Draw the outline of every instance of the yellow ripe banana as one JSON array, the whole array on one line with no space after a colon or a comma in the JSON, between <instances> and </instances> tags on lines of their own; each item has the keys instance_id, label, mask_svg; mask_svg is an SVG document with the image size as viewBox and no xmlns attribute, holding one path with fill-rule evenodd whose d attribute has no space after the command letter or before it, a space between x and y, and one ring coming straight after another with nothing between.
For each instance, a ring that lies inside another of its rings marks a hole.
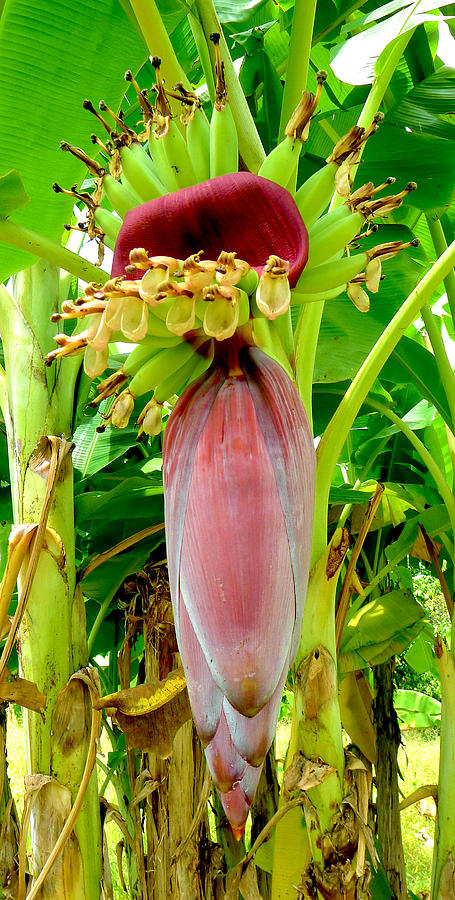
<instances>
[{"instance_id":1,"label":"yellow ripe banana","mask_svg":"<svg viewBox=\"0 0 455 900\"><path fill-rule=\"evenodd\" d=\"M300 140L294 140L286 136L270 153L263 162L257 174L287 188L293 178L297 176L298 165L302 144Z\"/></svg>"},{"instance_id":2,"label":"yellow ripe banana","mask_svg":"<svg viewBox=\"0 0 455 900\"><path fill-rule=\"evenodd\" d=\"M309 254L306 269L307 270L320 265L326 262L336 254L347 246L361 230L364 223L364 218L361 213L353 213L340 219L329 228L321 228L311 235L309 242Z\"/></svg>"},{"instance_id":3,"label":"yellow ripe banana","mask_svg":"<svg viewBox=\"0 0 455 900\"><path fill-rule=\"evenodd\" d=\"M238 168L238 135L232 112L228 102L221 110L214 106L210 124L210 178L237 172Z\"/></svg>"},{"instance_id":4,"label":"yellow ripe banana","mask_svg":"<svg viewBox=\"0 0 455 900\"><path fill-rule=\"evenodd\" d=\"M123 219L128 211L140 205L142 201L138 194L130 188L125 185L120 183L114 179L111 175L108 174L103 177L103 191L109 202L117 214Z\"/></svg>"},{"instance_id":5,"label":"yellow ripe banana","mask_svg":"<svg viewBox=\"0 0 455 900\"><path fill-rule=\"evenodd\" d=\"M139 370L133 378L129 386L131 394L135 397L155 389L162 382L185 364L195 355L196 351L194 345L189 341L180 341L178 345L172 348L166 348L153 355Z\"/></svg>"},{"instance_id":6,"label":"yellow ripe banana","mask_svg":"<svg viewBox=\"0 0 455 900\"><path fill-rule=\"evenodd\" d=\"M122 170L125 178L133 190L136 192L143 203L156 198L162 196L166 193L166 189L158 177L151 172L146 163L142 162L137 154L124 145L120 150L120 155L122 166Z\"/></svg>"},{"instance_id":7,"label":"yellow ripe banana","mask_svg":"<svg viewBox=\"0 0 455 900\"><path fill-rule=\"evenodd\" d=\"M296 285L296 292L309 294L326 292L338 287L341 284L346 284L353 278L365 269L368 262L368 257L366 253L360 253L343 259L321 265L308 270L305 268Z\"/></svg>"},{"instance_id":8,"label":"yellow ripe banana","mask_svg":"<svg viewBox=\"0 0 455 900\"><path fill-rule=\"evenodd\" d=\"M308 178L297 191L294 198L303 220L308 228L315 222L324 211L328 205L335 189L335 184L334 179L339 166L332 162L324 166Z\"/></svg>"},{"instance_id":9,"label":"yellow ripe banana","mask_svg":"<svg viewBox=\"0 0 455 900\"><path fill-rule=\"evenodd\" d=\"M188 381L193 381L206 371L213 361L214 355L214 342L210 341L206 347L205 352L201 353L202 347L194 353L184 364L169 375L156 387L154 395L155 399L158 403L162 403L181 390L182 390Z\"/></svg>"},{"instance_id":10,"label":"yellow ripe banana","mask_svg":"<svg viewBox=\"0 0 455 900\"><path fill-rule=\"evenodd\" d=\"M209 124L205 115L202 109L198 108L188 123L186 132L187 148L198 183L202 183L210 178L210 137Z\"/></svg>"},{"instance_id":11,"label":"yellow ripe banana","mask_svg":"<svg viewBox=\"0 0 455 900\"><path fill-rule=\"evenodd\" d=\"M98 205L95 210L95 219L97 223L102 229L106 236L115 244L123 221L106 209Z\"/></svg>"}]
</instances>

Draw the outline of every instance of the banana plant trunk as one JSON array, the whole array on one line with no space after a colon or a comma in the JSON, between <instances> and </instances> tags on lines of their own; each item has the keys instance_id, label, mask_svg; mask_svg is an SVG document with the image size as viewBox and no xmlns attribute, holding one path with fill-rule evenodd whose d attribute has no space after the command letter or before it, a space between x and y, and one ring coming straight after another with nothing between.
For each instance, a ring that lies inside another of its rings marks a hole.
<instances>
[{"instance_id":1,"label":"banana plant trunk","mask_svg":"<svg viewBox=\"0 0 455 900\"><path fill-rule=\"evenodd\" d=\"M6 705L1 703L0 708L0 897L5 900L13 900L17 896L18 884L17 862L19 838L19 821L8 777L6 742Z\"/></svg>"},{"instance_id":2,"label":"banana plant trunk","mask_svg":"<svg viewBox=\"0 0 455 900\"><path fill-rule=\"evenodd\" d=\"M72 675L88 662L83 601L80 592L75 592L73 485L71 458L68 452L54 485L44 541L18 637L19 674L37 685L47 698L43 719L37 712L24 710L27 768L26 786L30 812L31 840L31 874L37 878L64 824L77 792L86 761L90 729L91 707L87 689L81 680L69 681ZM55 446L70 436L75 381L79 365L74 361L63 370L47 370L42 359L52 347L55 328L49 320L57 308L59 292L59 271L48 263L41 261L14 277L11 293L2 287L0 291L0 324L5 360L1 399L7 434L14 524L39 522L50 476L51 436ZM101 833L96 776L93 772L74 832L45 882L40 896L78 900L99 900L101 889Z\"/></svg>"},{"instance_id":3,"label":"banana plant trunk","mask_svg":"<svg viewBox=\"0 0 455 900\"><path fill-rule=\"evenodd\" d=\"M394 657L374 668L375 693L374 710L377 746L376 782L377 794L377 833L381 850L383 864L394 896L399 900L407 900L406 876L399 805L398 770L397 754L401 739L398 721L393 702L393 674L395 666Z\"/></svg>"}]
</instances>

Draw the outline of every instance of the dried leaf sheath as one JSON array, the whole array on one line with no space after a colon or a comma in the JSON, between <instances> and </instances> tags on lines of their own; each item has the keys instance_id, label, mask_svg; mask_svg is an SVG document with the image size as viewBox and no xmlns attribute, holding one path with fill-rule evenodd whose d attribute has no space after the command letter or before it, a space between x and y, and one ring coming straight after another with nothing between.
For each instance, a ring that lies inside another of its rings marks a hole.
<instances>
[{"instance_id":1,"label":"dried leaf sheath","mask_svg":"<svg viewBox=\"0 0 455 900\"><path fill-rule=\"evenodd\" d=\"M247 815L263 759L272 740L285 677L293 657L300 628L311 541L314 471L314 451L306 416L294 386L282 368L255 348L242 348L238 358L244 374L231 376L221 365L208 377L191 386L179 399L168 423L163 448L166 526L169 568L178 638L196 725L206 748L207 758L233 828L240 829L239 817Z\"/></svg>"}]
</instances>

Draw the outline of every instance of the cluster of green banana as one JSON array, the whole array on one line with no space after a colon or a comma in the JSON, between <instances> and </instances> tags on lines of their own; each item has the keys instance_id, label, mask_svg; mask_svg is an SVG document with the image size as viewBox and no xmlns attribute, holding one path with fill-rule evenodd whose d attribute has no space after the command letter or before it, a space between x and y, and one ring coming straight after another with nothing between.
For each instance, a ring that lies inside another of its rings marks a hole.
<instances>
[{"instance_id":1,"label":"cluster of green banana","mask_svg":"<svg viewBox=\"0 0 455 900\"><path fill-rule=\"evenodd\" d=\"M112 395L116 398L100 430L110 423L116 427L126 427L137 397L154 390L154 394L137 420L142 432L155 435L161 428L161 405L211 365L214 357L214 339L225 340L249 322L255 342L273 355L281 317L290 306L334 298L346 291L358 309L365 312L369 306L367 290L377 292L381 275L381 261L407 246L398 242L351 255L350 245L377 228L372 221L398 207L406 194L416 186L411 182L399 194L377 197L394 178L376 188L371 182L352 192L351 169L357 163L363 144L379 125L379 113L368 130L355 126L336 144L326 164L296 190L299 158L326 78L325 72L318 72L316 95L305 91L282 140L265 159L258 174L290 191L308 230L309 250L308 262L292 291L288 279L289 262L273 255L264 261L261 278L230 249L215 261L205 261L197 251L185 261L165 257L149 259L143 247L131 252L128 275L145 270L140 280L113 279L105 285L89 284L82 299L64 305L56 319L88 318L87 331L56 335L57 349L48 354L47 364L59 357L84 352L84 370L93 378L101 376L108 364L110 342L125 339L136 344L121 370L98 385L96 403ZM143 118L143 131L138 135L102 101L99 113L88 99L83 103L108 133L105 141L93 133L91 140L102 151L98 161L90 158L84 151L63 141L61 147L83 161L95 179L94 193L66 191L55 183L56 192L68 193L88 208L87 222L75 225L100 243L114 248L125 214L140 204L209 179L238 172L238 137L226 89L217 33L212 35L216 60L216 97L209 124L198 97L179 84L171 91L164 88L159 58L152 59L156 75L154 103L146 90L142 90L129 70L125 76L135 89ZM178 123L171 113L170 99L180 101L183 110ZM343 198L343 204L326 212L335 191ZM291 363L283 356L280 360L292 376Z\"/></svg>"}]
</instances>

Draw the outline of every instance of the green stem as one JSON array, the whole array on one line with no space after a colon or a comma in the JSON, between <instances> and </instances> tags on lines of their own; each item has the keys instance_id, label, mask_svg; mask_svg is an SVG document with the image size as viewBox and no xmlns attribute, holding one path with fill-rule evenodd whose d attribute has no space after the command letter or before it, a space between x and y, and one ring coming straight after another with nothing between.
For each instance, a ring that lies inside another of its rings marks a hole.
<instances>
[{"instance_id":1,"label":"green stem","mask_svg":"<svg viewBox=\"0 0 455 900\"><path fill-rule=\"evenodd\" d=\"M435 359L440 377L446 396L450 412L452 431L454 431L455 421L455 375L448 359L441 333L436 320L428 303L422 307L421 313Z\"/></svg>"},{"instance_id":2,"label":"green stem","mask_svg":"<svg viewBox=\"0 0 455 900\"><path fill-rule=\"evenodd\" d=\"M307 81L314 23L317 0L295 0L291 32L287 71L281 110L279 133L279 142L283 139L286 126L294 110L297 106L306 87Z\"/></svg>"},{"instance_id":3,"label":"green stem","mask_svg":"<svg viewBox=\"0 0 455 900\"><path fill-rule=\"evenodd\" d=\"M431 898L440 898L453 896L453 861L455 857L455 825L454 821L455 799L455 780L453 776L453 763L455 751L455 661L444 645L441 638L437 638L435 648L441 683L442 704L440 746L439 784L441 788L438 795L438 806L435 837L435 849L433 861Z\"/></svg>"},{"instance_id":4,"label":"green stem","mask_svg":"<svg viewBox=\"0 0 455 900\"><path fill-rule=\"evenodd\" d=\"M314 558L318 559L326 542L326 515L330 485L337 461L348 433L357 415L359 410L385 363L407 329L440 282L452 268L455 258L455 241L453 241L412 292L386 328L358 372L339 405L324 433L318 448L318 460L316 488L314 542Z\"/></svg>"},{"instance_id":5,"label":"green stem","mask_svg":"<svg viewBox=\"0 0 455 900\"><path fill-rule=\"evenodd\" d=\"M18 652L24 677L36 683L46 696L47 704L44 720L32 712L24 711L28 773L50 775L71 791L73 800L77 793L87 754L88 737L83 724L68 743L62 729L62 710L70 708L84 722L84 691L79 692L76 681L68 685L69 676L87 664L85 622L82 616L75 615L74 584L75 580L74 517L72 469L68 458L54 489L48 524L56 533L61 552L55 557L48 546L43 547L22 622ZM46 475L32 464L34 448L43 435L70 434L74 398L70 395L63 404L53 372L50 383L43 358L46 347L51 346L55 326L50 323L50 315L56 311L58 296L58 272L47 262L41 260L14 278L14 296L10 297L6 291L0 292L0 314L8 396L7 435L14 520L15 524L38 521L46 492ZM74 891L88 900L99 900L101 873L101 835L96 777L92 776L76 826L78 841L77 853L82 861L84 886L76 873ZM36 827L32 836L32 851L37 859L48 854L49 841L48 824L53 805L50 799L48 810L36 814ZM56 881L57 894L63 895Z\"/></svg>"},{"instance_id":6,"label":"green stem","mask_svg":"<svg viewBox=\"0 0 455 900\"><path fill-rule=\"evenodd\" d=\"M91 655L91 654L95 639L101 626L115 592L114 593L110 592L101 605L98 613L92 626L88 640L88 654Z\"/></svg>"},{"instance_id":7,"label":"green stem","mask_svg":"<svg viewBox=\"0 0 455 900\"><path fill-rule=\"evenodd\" d=\"M41 258L87 282L93 282L105 283L109 277L107 273L81 257L57 243L23 226L6 219L0 219L0 240Z\"/></svg>"},{"instance_id":8,"label":"green stem","mask_svg":"<svg viewBox=\"0 0 455 900\"><path fill-rule=\"evenodd\" d=\"M357 125L364 127L369 127L381 104L394 72L412 35L412 30L400 35L398 35L394 42L389 46L387 59L382 66L380 74L375 77L369 94L361 113Z\"/></svg>"},{"instance_id":9,"label":"green stem","mask_svg":"<svg viewBox=\"0 0 455 900\"><path fill-rule=\"evenodd\" d=\"M199 55L206 82L209 95L212 104L214 104L215 98L215 87L212 64L204 33L200 21L190 10L188 13L188 19L195 43L197 51Z\"/></svg>"},{"instance_id":10,"label":"green stem","mask_svg":"<svg viewBox=\"0 0 455 900\"><path fill-rule=\"evenodd\" d=\"M312 397L313 377L319 332L324 308L324 301L307 304L302 308L299 314L295 335L296 355L296 379L300 395L308 416L311 428L313 427L312 404Z\"/></svg>"},{"instance_id":11,"label":"green stem","mask_svg":"<svg viewBox=\"0 0 455 900\"><path fill-rule=\"evenodd\" d=\"M177 58L167 31L154 0L129 0L146 44L152 56L157 56L162 60L163 68L163 75L166 79L167 86L171 87L178 82L182 82L188 90L191 86Z\"/></svg>"},{"instance_id":12,"label":"green stem","mask_svg":"<svg viewBox=\"0 0 455 900\"><path fill-rule=\"evenodd\" d=\"M441 223L439 219L432 219L431 216L426 216L427 223L435 250L438 257L442 255L447 248L447 244L444 232ZM455 323L455 270L449 271L444 279L444 285L447 295L450 310L453 322Z\"/></svg>"},{"instance_id":13,"label":"green stem","mask_svg":"<svg viewBox=\"0 0 455 900\"><path fill-rule=\"evenodd\" d=\"M240 154L245 165L250 172L257 173L265 157L265 153L250 110L235 70L223 32L212 0L195 0L195 6L198 11L200 22L207 42L209 45L209 35L214 32L218 32L221 36L220 43L220 50L225 69L224 73L231 107L238 134ZM213 46L210 41L209 48L213 65L214 62Z\"/></svg>"}]
</instances>

